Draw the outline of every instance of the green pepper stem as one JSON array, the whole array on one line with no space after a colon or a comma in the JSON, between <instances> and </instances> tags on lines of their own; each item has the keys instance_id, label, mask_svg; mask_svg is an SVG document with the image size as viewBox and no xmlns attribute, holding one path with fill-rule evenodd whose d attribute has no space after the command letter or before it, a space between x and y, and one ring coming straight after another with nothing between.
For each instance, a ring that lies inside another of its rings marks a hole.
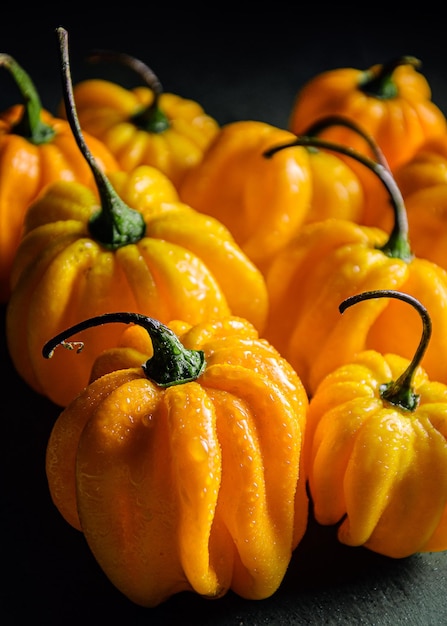
<instances>
[{"instance_id":1,"label":"green pepper stem","mask_svg":"<svg viewBox=\"0 0 447 626\"><path fill-rule=\"evenodd\" d=\"M68 34L64 28L58 26L56 30L59 40L59 45L63 91L67 119L69 123L78 146L90 167L96 183L100 199L100 210L92 216L89 222L89 231L93 238L106 247L113 250L126 245L137 242L144 237L146 226L142 214L130 208L118 195L105 175L98 166L84 139L76 112L72 84L68 50Z\"/></svg>"},{"instance_id":2,"label":"green pepper stem","mask_svg":"<svg viewBox=\"0 0 447 626\"><path fill-rule=\"evenodd\" d=\"M129 68L138 75L149 88L153 91L154 97L151 104L132 116L129 120L132 123L138 128L147 132L157 134L164 132L170 127L170 123L167 117L159 107L159 102L160 96L163 92L163 87L158 77L151 68L139 59L129 55L108 50L95 50L87 57L88 61L93 62L105 61L110 62L117 62L124 66Z\"/></svg>"},{"instance_id":3,"label":"green pepper stem","mask_svg":"<svg viewBox=\"0 0 447 626\"><path fill-rule=\"evenodd\" d=\"M293 141L273 147L263 153L266 158L270 158L283 149L295 146L313 147L330 150L351 157L365 166L375 173L389 194L394 214L394 225L387 242L379 249L389 257L398 258L409 263L413 257L408 238L408 223L406 209L401 192L391 172L387 167L360 153L350 147L309 136L300 135Z\"/></svg>"},{"instance_id":4,"label":"green pepper stem","mask_svg":"<svg viewBox=\"0 0 447 626\"><path fill-rule=\"evenodd\" d=\"M362 72L358 85L359 89L365 94L379 99L386 100L396 98L399 94L397 86L393 78L393 74L396 68L403 65L410 65L417 69L421 65L421 61L415 57L411 56L403 56L391 60L381 65L378 65Z\"/></svg>"},{"instance_id":5,"label":"green pepper stem","mask_svg":"<svg viewBox=\"0 0 447 626\"><path fill-rule=\"evenodd\" d=\"M148 333L151 339L153 348L153 356L141 365L146 377L161 387L167 387L177 385L196 380L204 370L206 364L204 352L199 350L190 350L185 348L173 331L157 320L138 313L124 312L113 312L93 317L78 323L58 334L46 343L41 351L45 359L52 358L55 350L59 345L71 350L76 349L79 353L83 348L83 342L76 341L72 342L65 341L71 336L92 327L112 323L136 324L142 326Z\"/></svg>"},{"instance_id":6,"label":"green pepper stem","mask_svg":"<svg viewBox=\"0 0 447 626\"><path fill-rule=\"evenodd\" d=\"M362 137L370 149L376 162L377 162L389 169L389 166L385 156L376 141L363 129L351 119L337 115L328 115L317 120L313 123L301 134L305 136L316 136L328 128L334 126L343 126L352 130L361 137Z\"/></svg>"},{"instance_id":7,"label":"green pepper stem","mask_svg":"<svg viewBox=\"0 0 447 626\"><path fill-rule=\"evenodd\" d=\"M417 408L419 401L419 396L415 394L412 388L412 383L415 372L420 364L428 346L431 337L432 329L431 319L427 310L418 299L406 293L393 290L373 290L352 296L344 300L339 306L340 313L344 313L347 308L362 301L381 297L396 298L410 304L417 310L421 317L423 329L421 339L413 358L405 371L399 377L396 381L392 381L381 386L380 391L382 399L405 410L412 411Z\"/></svg>"},{"instance_id":8,"label":"green pepper stem","mask_svg":"<svg viewBox=\"0 0 447 626\"><path fill-rule=\"evenodd\" d=\"M55 129L41 120L42 104L38 93L29 75L17 62L14 58L9 55L4 53L0 53L0 65L8 70L12 76L17 86L24 101L24 108L22 117L14 127L14 134L18 135L26 139L35 145L39 145L51 142L55 135Z\"/></svg>"}]
</instances>

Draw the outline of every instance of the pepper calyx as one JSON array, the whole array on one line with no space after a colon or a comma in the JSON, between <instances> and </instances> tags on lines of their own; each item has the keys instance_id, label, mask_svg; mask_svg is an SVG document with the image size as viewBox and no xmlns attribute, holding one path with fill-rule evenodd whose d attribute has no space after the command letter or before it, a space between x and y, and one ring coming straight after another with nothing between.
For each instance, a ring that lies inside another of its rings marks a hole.
<instances>
[{"instance_id":1,"label":"pepper calyx","mask_svg":"<svg viewBox=\"0 0 447 626\"><path fill-rule=\"evenodd\" d=\"M42 106L39 95L29 75L19 64L13 57L5 53L0 53L0 66L6 68L12 76L17 86L24 101L23 113L19 121L14 125L13 130L14 134L21 136L33 144L38 145L50 143L56 135L55 129L50 125L43 122L41 118Z\"/></svg>"},{"instance_id":2,"label":"pepper calyx","mask_svg":"<svg viewBox=\"0 0 447 626\"><path fill-rule=\"evenodd\" d=\"M76 324L65 330L46 342L42 350L42 355L48 359L52 357L56 348L61 346L79 353L83 347L83 341L66 341L69 337L89 328L110 323L117 323L136 324L142 326L149 334L153 348L153 355L141 366L147 378L162 388L182 384L196 380L204 371L206 364L204 352L200 350L193 350L185 348L173 331L156 319L141 314L128 312L114 312L93 317Z\"/></svg>"},{"instance_id":3,"label":"pepper calyx","mask_svg":"<svg viewBox=\"0 0 447 626\"><path fill-rule=\"evenodd\" d=\"M357 87L364 93L369 96L384 100L389 100L395 98L399 95L399 91L393 76L394 72L397 67L404 65L410 65L415 68L420 67L421 61L415 57L411 56L402 56L391 60L383 64L375 66L361 73L360 79Z\"/></svg>"},{"instance_id":4,"label":"pepper calyx","mask_svg":"<svg viewBox=\"0 0 447 626\"><path fill-rule=\"evenodd\" d=\"M141 78L146 86L153 92L153 99L150 105L146 107L129 117L128 121L139 129L149 133L158 134L165 132L171 125L169 120L165 113L160 109L159 102L160 96L163 92L163 87L158 77L153 70L140 60L130 55L109 50L103 50L99 49L92 52L87 59L91 62L107 61L108 62L117 62L124 66L129 68Z\"/></svg>"},{"instance_id":5,"label":"pepper calyx","mask_svg":"<svg viewBox=\"0 0 447 626\"><path fill-rule=\"evenodd\" d=\"M108 249L114 250L126 245L139 242L145 235L146 225L143 216L140 212L128 206L119 196L104 173L100 170L83 137L76 111L72 85L68 51L68 33L60 26L56 31L59 38L61 62L62 85L67 118L78 146L90 167L96 183L100 199L100 209L89 220L89 231L93 239Z\"/></svg>"}]
</instances>

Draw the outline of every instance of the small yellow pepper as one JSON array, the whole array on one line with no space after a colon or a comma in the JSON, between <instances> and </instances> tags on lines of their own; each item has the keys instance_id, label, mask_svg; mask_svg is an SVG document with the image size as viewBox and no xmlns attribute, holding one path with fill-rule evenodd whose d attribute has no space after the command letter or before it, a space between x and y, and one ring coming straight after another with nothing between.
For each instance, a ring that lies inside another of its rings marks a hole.
<instances>
[{"instance_id":1,"label":"small yellow pepper","mask_svg":"<svg viewBox=\"0 0 447 626\"><path fill-rule=\"evenodd\" d=\"M305 460L309 478L309 489L316 521L324 525L338 525L338 537L342 543L352 546L362 546L389 557L402 558L420 552L447 550L447 386L428 377L427 373L419 364L431 336L431 324L427 309L419 301L404 293L386 290L367 292L352 297L342 303L341 311L368 298L391 297L412 304L422 318L424 328L422 340L411 361L395 354L385 354L372 350L360 352L347 363L329 373L321 382L310 402L305 444ZM351 324L357 324L350 312L344 314Z\"/></svg>"},{"instance_id":2,"label":"small yellow pepper","mask_svg":"<svg viewBox=\"0 0 447 626\"><path fill-rule=\"evenodd\" d=\"M230 317L193 326L177 321L166 327L153 319L130 313L115 313L87 320L46 343L43 356L50 357L58 344L69 346L66 338L94 325L118 322L138 325L132 331L113 352L112 360L107 352L100 356L102 375L90 383L62 412L53 427L47 449L46 468L51 498L65 520L83 533L93 554L112 583L133 602L152 608L180 591L192 591L210 598L219 598L230 589L247 599L265 599L277 590L286 572L293 551L305 533L309 505L302 468L302 447L308 401L303 386L292 368L245 319Z\"/></svg>"},{"instance_id":3,"label":"small yellow pepper","mask_svg":"<svg viewBox=\"0 0 447 626\"><path fill-rule=\"evenodd\" d=\"M95 60L118 62L133 69L145 84L132 89L128 89L108 80L96 79L84 80L74 86L74 96L81 128L86 132L100 139L111 151L122 169L130 170L139 165L150 165L156 167L166 174L177 187L187 171L199 163L210 142L220 129L217 121L205 112L199 103L172 93L164 92L161 83L151 70L140 61L127 55L103 51L97 53ZM65 109L61 107L61 115L66 115Z\"/></svg>"}]
</instances>

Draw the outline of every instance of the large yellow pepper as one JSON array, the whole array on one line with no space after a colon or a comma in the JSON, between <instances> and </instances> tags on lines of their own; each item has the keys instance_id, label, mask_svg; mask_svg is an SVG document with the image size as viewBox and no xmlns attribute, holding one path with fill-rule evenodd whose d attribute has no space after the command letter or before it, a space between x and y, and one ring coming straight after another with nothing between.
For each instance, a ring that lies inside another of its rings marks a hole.
<instances>
[{"instance_id":1,"label":"large yellow pepper","mask_svg":"<svg viewBox=\"0 0 447 626\"><path fill-rule=\"evenodd\" d=\"M200 213L180 202L173 184L162 172L149 166L141 166L133 171L109 173L109 179L96 166L88 150L83 146L98 185L99 199L91 189L74 182L56 182L28 210L25 222L25 233L18 248L12 273L12 292L6 315L6 330L9 352L17 371L34 390L45 395L57 404L66 405L87 382L95 355L116 342L116 327L99 329L67 376L67 354L60 353L51 362L41 359L41 346L51 336L86 317L119 310L127 310L149 315L165 323L178 318L192 324L231 313L248 319L261 331L265 323L269 303L264 277L236 244L230 232L216 220Z\"/></svg>"},{"instance_id":2,"label":"large yellow pepper","mask_svg":"<svg viewBox=\"0 0 447 626\"><path fill-rule=\"evenodd\" d=\"M342 115L353 120L373 137L383 152L392 170L410 159L426 140L444 134L447 128L444 114L431 99L431 90L428 81L418 70L420 63L415 57L404 56L388 63L375 65L366 70L350 68L339 68L321 73L313 78L298 91L291 113L289 127L294 134L301 134L311 124L328 115ZM365 144L358 135L347 128L333 127L327 129L322 135L325 139L346 145L364 153Z\"/></svg>"},{"instance_id":3,"label":"large yellow pepper","mask_svg":"<svg viewBox=\"0 0 447 626\"><path fill-rule=\"evenodd\" d=\"M179 188L180 198L195 209L213 216L227 226L247 256L263 271L281 248L292 239L303 224L335 215L341 218L356 220L362 215L364 198L361 184L352 170L335 154L313 147L297 146L276 156L274 161L265 160L263 153L272 145L297 139L292 133L263 122L246 120L230 123L223 127L213 141L200 163L186 174Z\"/></svg>"},{"instance_id":4,"label":"large yellow pepper","mask_svg":"<svg viewBox=\"0 0 447 626\"><path fill-rule=\"evenodd\" d=\"M308 402L304 388L291 366L268 344L246 320L232 317L192 326L183 322L173 322L170 329L147 317L119 312L92 319L62 333L43 348L48 358L59 343L68 346L67 337L95 324L119 322L138 325L139 333L131 332L112 353L113 368L107 352L100 356L102 376L90 383L61 413L54 425L47 447L46 467L50 492L54 503L67 522L82 531L98 563L115 586L133 602L152 608L177 592L188 590L210 598L219 598L230 589L248 599L264 599L276 591L284 576L294 549L302 538L307 524L308 504L301 455ZM64 375L70 376L69 365Z\"/></svg>"},{"instance_id":5,"label":"large yellow pepper","mask_svg":"<svg viewBox=\"0 0 447 626\"><path fill-rule=\"evenodd\" d=\"M129 89L107 80L97 79L84 80L74 86L74 95L81 128L102 141L112 152L122 169L129 170L143 164L155 166L163 171L177 187L186 172L200 162L210 142L218 132L219 126L216 120L206 113L199 103L172 93L164 92L158 79L151 70L140 61L128 55L102 52L98 58L121 63L132 68L144 82L144 85ZM61 107L61 115L66 115L65 109Z\"/></svg>"},{"instance_id":6,"label":"large yellow pepper","mask_svg":"<svg viewBox=\"0 0 447 626\"><path fill-rule=\"evenodd\" d=\"M338 316L338 303L354 293L376 289L399 289L426 303L434 323L434 336L422 362L429 375L436 380L447 382L447 370L442 355L447 354L447 272L435 263L413 255L408 239L408 227L404 202L399 190L387 168L346 148L332 144L334 150L342 150L358 159L377 173L388 191L395 215L395 223L390 235L378 228L362 226L346 220L329 219L304 226L293 241L276 256L266 275L270 301L268 322L264 335L292 363L311 396L324 375L352 358L355 353L370 348L385 353L395 353L410 358L412 353L415 333L419 319L413 309L394 299L370 301L354 313L355 321ZM283 148L279 147L271 150L270 155Z\"/></svg>"},{"instance_id":7,"label":"large yellow pepper","mask_svg":"<svg viewBox=\"0 0 447 626\"><path fill-rule=\"evenodd\" d=\"M116 328L107 327L97 332L82 355L70 369L70 376L65 375L68 355L61 353L50 362L43 362L40 355L41 344L65 327L92 315L124 309L156 316L163 322L180 317L191 323L231 313L246 317L261 331L266 321L268 298L265 282L260 272L241 251L227 229L216 220L199 213L177 200L153 201L169 181L160 171L143 165L133 172L110 174L110 180L128 212L121 210L119 234L125 241L111 248L98 229L92 230L92 218L98 209L98 197L89 189L76 183L57 182L29 209L26 222L27 230L18 248L13 269L13 290L7 307L6 328L9 352L17 371L32 388L64 406L86 384L94 357L106 347L113 345L117 335ZM115 211L102 208L103 226ZM134 227L135 208L145 223ZM128 230L132 231L132 238L126 239Z\"/></svg>"},{"instance_id":8,"label":"large yellow pepper","mask_svg":"<svg viewBox=\"0 0 447 626\"><path fill-rule=\"evenodd\" d=\"M6 302L10 294L10 276L13 259L21 237L24 215L28 206L48 185L56 180L76 180L88 186L94 186L94 179L90 169L76 143L69 125L66 120L55 117L49 112L42 108L39 96L30 77L11 55L0 54L0 66L6 68L11 74L23 97L24 103L11 106L0 114L0 302ZM115 159L106 147L96 138L86 133L84 139L95 158L99 167L106 171L118 170L118 166Z\"/></svg>"},{"instance_id":9,"label":"large yellow pepper","mask_svg":"<svg viewBox=\"0 0 447 626\"><path fill-rule=\"evenodd\" d=\"M400 558L419 552L447 550L447 385L430 379L419 363L430 338L431 329L429 313L421 303L405 293L381 291L356 295L343 303L341 310L370 297L394 297L413 305L422 317L424 326L423 337L411 361L395 354L385 354L372 350L358 353L346 364L332 371L322 380L310 402L305 444L306 464L309 475L309 488L316 520L323 525L338 525L338 537L342 543L352 546L362 546L391 557ZM356 325L357 321L349 312L344 313L349 324Z\"/></svg>"}]
</instances>

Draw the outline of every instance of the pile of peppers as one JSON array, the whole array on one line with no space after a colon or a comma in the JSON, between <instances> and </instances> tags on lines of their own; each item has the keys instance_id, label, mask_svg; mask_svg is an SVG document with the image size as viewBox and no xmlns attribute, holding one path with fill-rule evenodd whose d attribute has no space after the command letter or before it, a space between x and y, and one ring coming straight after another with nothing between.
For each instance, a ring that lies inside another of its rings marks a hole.
<instances>
[{"instance_id":1,"label":"pile of peppers","mask_svg":"<svg viewBox=\"0 0 447 626\"><path fill-rule=\"evenodd\" d=\"M60 407L43 461L53 504L68 524L82 533L99 566L119 592L138 605L153 608L181 591L217 599L231 590L244 598L261 601L277 591L313 514L318 524L336 526L338 541L399 559L423 551L447 551L447 121L433 101L418 59L406 56L363 70L343 68L319 74L297 92L288 128L277 128L266 121L240 120L222 126L196 102L163 91L159 78L141 60L114 51L97 51L89 60L126 65L143 83L132 90L100 78L72 84L67 30L57 28L63 96L56 118L43 108L31 76L8 54L0 54L0 63L15 79L24 101L0 114L0 296L6 307L6 339L13 366L31 389Z\"/></svg>"}]
</instances>

